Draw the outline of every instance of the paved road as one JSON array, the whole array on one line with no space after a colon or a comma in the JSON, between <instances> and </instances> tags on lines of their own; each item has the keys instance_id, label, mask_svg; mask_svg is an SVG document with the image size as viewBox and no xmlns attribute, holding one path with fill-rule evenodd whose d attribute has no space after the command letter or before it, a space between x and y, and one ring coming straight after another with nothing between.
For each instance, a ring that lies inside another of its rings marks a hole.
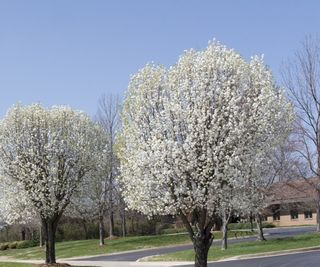
<instances>
[{"instance_id":1,"label":"paved road","mask_svg":"<svg viewBox=\"0 0 320 267\"><path fill-rule=\"evenodd\" d=\"M141 258L149 256L163 254L185 250L192 249L192 245L182 245L178 246L162 248L158 248L138 251L132 252L126 252L112 255L98 256L90 257L86 258L82 258L81 261L136 261ZM317 230L312 225L311 227L289 228L275 228L265 229L266 238L270 239L271 238L281 238L311 232ZM252 241L256 239L254 236L249 238L243 239L242 238L229 240L229 243L237 243L247 241ZM220 245L220 240L215 240L213 245Z\"/></svg>"},{"instance_id":2,"label":"paved road","mask_svg":"<svg viewBox=\"0 0 320 267\"><path fill-rule=\"evenodd\" d=\"M258 258L245 260L240 260L220 262L210 263L209 262L208 267L315 267L320 266L320 251L315 251L311 252L306 252L294 254L279 256L275 256L262 258ZM192 265L185 265L180 267L191 267L195 266L191 264Z\"/></svg>"}]
</instances>

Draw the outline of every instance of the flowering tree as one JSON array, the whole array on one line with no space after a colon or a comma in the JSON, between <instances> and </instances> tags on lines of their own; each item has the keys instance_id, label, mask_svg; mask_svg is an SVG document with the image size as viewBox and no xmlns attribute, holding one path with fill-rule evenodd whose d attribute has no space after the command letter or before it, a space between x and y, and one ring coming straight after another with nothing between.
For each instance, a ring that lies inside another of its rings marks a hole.
<instances>
[{"instance_id":1,"label":"flowering tree","mask_svg":"<svg viewBox=\"0 0 320 267\"><path fill-rule=\"evenodd\" d=\"M59 220L70 201L71 196L79 184L92 169L92 152L95 145L95 130L97 126L84 114L65 107L54 107L50 109L46 109L37 104L28 106L17 105L10 109L0 124L0 160L2 175L10 179L11 185L22 189L26 198L40 216L46 242L46 263L55 263L55 234Z\"/></svg>"},{"instance_id":2,"label":"flowering tree","mask_svg":"<svg viewBox=\"0 0 320 267\"><path fill-rule=\"evenodd\" d=\"M22 188L16 186L16 184L12 185L8 179L4 177L0 177L0 219L7 224L11 225L12 224L27 224L33 221L36 217L36 213L34 209L30 204L31 204L25 194L22 194Z\"/></svg>"},{"instance_id":3,"label":"flowering tree","mask_svg":"<svg viewBox=\"0 0 320 267\"><path fill-rule=\"evenodd\" d=\"M181 217L188 231L195 249L195 266L201 267L207 266L207 255L213 239L211 232L214 222L214 217L224 196L222 188L226 185L236 189L244 187L245 178L243 172L250 159L261 150L266 150L281 142L291 116L291 108L282 95L273 85L271 72L264 66L262 59L255 57L248 63L243 60L240 55L217 43L212 43L203 51L190 50L184 53L176 64L167 70L161 66L147 65L131 78L123 108L123 147L121 173L124 186L124 196L129 207L149 215L158 214L175 214ZM194 223L195 229L191 224L191 218Z\"/></svg>"}]
</instances>

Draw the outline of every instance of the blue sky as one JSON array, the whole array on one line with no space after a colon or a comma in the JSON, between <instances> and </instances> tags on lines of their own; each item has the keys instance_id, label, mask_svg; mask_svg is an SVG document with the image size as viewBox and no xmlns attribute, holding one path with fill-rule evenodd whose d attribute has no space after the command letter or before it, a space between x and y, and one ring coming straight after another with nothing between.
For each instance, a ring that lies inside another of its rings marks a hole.
<instances>
[{"instance_id":1,"label":"blue sky","mask_svg":"<svg viewBox=\"0 0 320 267\"><path fill-rule=\"evenodd\" d=\"M283 61L293 56L306 34L319 35L320 15L320 1L314 0L223 0L219 1L191 0L117 0L111 1L83 0L50 0L29 1L0 0L0 117L4 115L7 109L19 101L25 104L39 102L46 106L66 104L74 108L83 110L92 116L96 112L98 98L104 93L124 94L130 75L151 61L169 66L174 63L183 51L190 48L203 49L211 39L215 39L236 50L246 58L256 54L264 54L266 63L270 66L278 80L280 67Z\"/></svg>"}]
</instances>

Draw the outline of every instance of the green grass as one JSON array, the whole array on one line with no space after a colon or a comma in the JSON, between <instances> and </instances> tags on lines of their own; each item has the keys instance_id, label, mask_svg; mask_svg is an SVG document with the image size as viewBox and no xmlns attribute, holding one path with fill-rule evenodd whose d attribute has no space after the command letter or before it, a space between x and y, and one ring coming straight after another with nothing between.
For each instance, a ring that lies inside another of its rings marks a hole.
<instances>
[{"instance_id":1,"label":"green grass","mask_svg":"<svg viewBox=\"0 0 320 267\"><path fill-rule=\"evenodd\" d=\"M293 237L282 238L276 239L271 239L267 241L263 242L256 241L250 242L246 242L235 244L230 244L227 250L223 251L217 246L212 247L209 252L208 260L217 260L235 256L250 254L261 253L286 250L309 247L320 246L320 233L313 233L311 234L305 234ZM194 261L194 252L195 251L191 250L184 251L157 256L147 259L150 261Z\"/></svg>"},{"instance_id":2,"label":"green grass","mask_svg":"<svg viewBox=\"0 0 320 267\"><path fill-rule=\"evenodd\" d=\"M106 240L106 245L101 247L100 248L98 240L86 240L76 241L56 242L56 252L57 258L65 258L94 255L105 254L124 251L140 249L173 245L190 243L190 237L186 234L178 234L176 235L168 235L146 236L127 237L111 240ZM0 251L0 256L6 256L17 259L44 259L44 248L32 247L33 248L17 249L11 249L3 251ZM253 234L250 232L241 231L243 232L230 232L229 237L233 237L236 233L238 237L245 235ZM221 238L221 233L219 232L214 233L215 239Z\"/></svg>"},{"instance_id":3,"label":"green grass","mask_svg":"<svg viewBox=\"0 0 320 267\"><path fill-rule=\"evenodd\" d=\"M181 244L187 243L191 241L187 235L180 235L170 236L163 235L159 236L150 236L130 237L122 238L111 240L106 240L106 245L101 247L99 245L99 240L86 240L76 241L56 242L56 252L57 258L65 258L81 256L105 254L136 249L140 249L170 245ZM44 259L44 248L34 247L33 248L19 249L6 250L0 252L0 256L6 256L18 259Z\"/></svg>"}]
</instances>

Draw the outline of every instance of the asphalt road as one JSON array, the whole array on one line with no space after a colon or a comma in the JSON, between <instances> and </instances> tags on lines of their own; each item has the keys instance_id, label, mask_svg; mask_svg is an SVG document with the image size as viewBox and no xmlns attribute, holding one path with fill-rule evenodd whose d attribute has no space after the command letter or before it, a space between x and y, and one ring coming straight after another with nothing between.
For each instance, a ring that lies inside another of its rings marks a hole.
<instances>
[{"instance_id":1,"label":"asphalt road","mask_svg":"<svg viewBox=\"0 0 320 267\"><path fill-rule=\"evenodd\" d=\"M170 253L189 249L193 248L191 244L189 245L182 245L171 247L167 247L136 251L134 252L127 252L111 255L97 256L85 258L81 258L81 261L136 261L141 258L149 256ZM274 229L274 228L265 229L266 239L276 238L281 238L315 231L317 229L313 226L309 227L293 228L278 228ZM229 240L229 243L236 243L256 240L255 236L243 239L243 238ZM213 245L220 245L220 240L215 240ZM302 265L305 266L319 266L317 265ZM253 266L257 267L260 265L255 265ZM267 264L262 266L268 266ZM220 265L223 266L228 266L226 265ZM298 266L296 265L290 265L293 266Z\"/></svg>"},{"instance_id":2,"label":"asphalt road","mask_svg":"<svg viewBox=\"0 0 320 267\"><path fill-rule=\"evenodd\" d=\"M207 267L316 267L320 266L320 251L314 251L312 252L306 252L294 254L285 255L251 259L243 260L228 261L222 262L209 263ZM195 265L191 264L192 265L185 265L179 267L192 267Z\"/></svg>"}]
</instances>

